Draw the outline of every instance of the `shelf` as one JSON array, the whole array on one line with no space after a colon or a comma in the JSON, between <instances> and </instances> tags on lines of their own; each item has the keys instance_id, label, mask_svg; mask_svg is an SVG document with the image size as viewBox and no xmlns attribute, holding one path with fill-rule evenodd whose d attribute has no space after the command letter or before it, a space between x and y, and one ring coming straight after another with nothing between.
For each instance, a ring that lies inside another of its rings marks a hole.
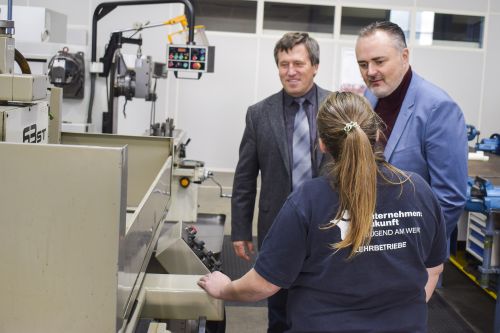
<instances>
[{"instance_id":1,"label":"shelf","mask_svg":"<svg viewBox=\"0 0 500 333\"><path fill-rule=\"evenodd\" d=\"M473 256L481 262L483 261L482 254L478 253L468 246L466 248L467 252Z\"/></svg>"},{"instance_id":2,"label":"shelf","mask_svg":"<svg viewBox=\"0 0 500 333\"><path fill-rule=\"evenodd\" d=\"M470 221L471 221L476 224L483 228L487 227L486 226L486 221L487 217L483 214L478 213L474 212L470 212L469 215Z\"/></svg>"},{"instance_id":3,"label":"shelf","mask_svg":"<svg viewBox=\"0 0 500 333\"><path fill-rule=\"evenodd\" d=\"M470 241L471 241L482 249L484 250L484 241L483 241L479 239L478 239L472 235L468 235L470 236L468 237Z\"/></svg>"},{"instance_id":4,"label":"shelf","mask_svg":"<svg viewBox=\"0 0 500 333\"><path fill-rule=\"evenodd\" d=\"M471 229L480 234L484 237L485 235L482 229L476 225L472 224L470 225L470 229Z\"/></svg>"},{"instance_id":5,"label":"shelf","mask_svg":"<svg viewBox=\"0 0 500 333\"><path fill-rule=\"evenodd\" d=\"M470 229L468 235L468 237L476 239L481 244L483 244L486 238L484 234L479 233L472 229Z\"/></svg>"}]
</instances>

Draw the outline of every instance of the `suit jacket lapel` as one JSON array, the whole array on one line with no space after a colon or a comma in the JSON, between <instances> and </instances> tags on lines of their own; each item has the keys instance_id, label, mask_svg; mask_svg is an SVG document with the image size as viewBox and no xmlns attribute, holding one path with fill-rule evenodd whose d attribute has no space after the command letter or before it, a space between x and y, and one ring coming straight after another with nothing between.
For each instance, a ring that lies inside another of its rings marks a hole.
<instances>
[{"instance_id":1,"label":"suit jacket lapel","mask_svg":"<svg viewBox=\"0 0 500 333\"><path fill-rule=\"evenodd\" d=\"M266 113L269 119L269 123L271 127L285 166L288 174L291 174L290 162L288 150L288 144L286 138L286 133L285 122L283 112L283 94L284 93L280 92L273 97L268 103Z\"/></svg>"},{"instance_id":2,"label":"suit jacket lapel","mask_svg":"<svg viewBox=\"0 0 500 333\"><path fill-rule=\"evenodd\" d=\"M391 157L412 114L414 109L415 99L418 83L419 85L420 79L413 71L411 81L404 99L397 119L386 146L384 153L386 160L390 162Z\"/></svg>"}]
</instances>

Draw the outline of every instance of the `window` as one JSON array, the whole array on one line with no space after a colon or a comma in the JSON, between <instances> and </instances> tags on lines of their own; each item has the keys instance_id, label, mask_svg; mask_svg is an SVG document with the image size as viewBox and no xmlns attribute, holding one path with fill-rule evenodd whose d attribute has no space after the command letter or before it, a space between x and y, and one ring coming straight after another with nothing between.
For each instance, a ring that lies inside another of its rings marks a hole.
<instances>
[{"instance_id":1,"label":"window","mask_svg":"<svg viewBox=\"0 0 500 333\"><path fill-rule=\"evenodd\" d=\"M360 8L342 7L341 24L341 29L340 33L343 35L357 35L361 28L373 22L378 21L383 21L390 20L390 10L376 9Z\"/></svg>"},{"instance_id":2,"label":"window","mask_svg":"<svg viewBox=\"0 0 500 333\"><path fill-rule=\"evenodd\" d=\"M231 0L195 0L192 2L195 9L195 25L204 25L207 31L221 31L247 33L255 33L256 29L257 1Z\"/></svg>"},{"instance_id":3,"label":"window","mask_svg":"<svg viewBox=\"0 0 500 333\"><path fill-rule=\"evenodd\" d=\"M263 28L270 30L297 31L333 34L333 27L335 7L331 6L313 5L265 2L264 7L264 23Z\"/></svg>"},{"instance_id":4,"label":"window","mask_svg":"<svg viewBox=\"0 0 500 333\"><path fill-rule=\"evenodd\" d=\"M431 12L417 12L417 21L416 38L420 45L449 45L471 47L481 48L482 44L484 23L484 17L480 16L469 16L463 15L443 14Z\"/></svg>"},{"instance_id":5,"label":"window","mask_svg":"<svg viewBox=\"0 0 500 333\"><path fill-rule=\"evenodd\" d=\"M376 21L390 21L399 25L404 32L408 40L409 35L410 11L403 11L384 9L344 7L342 7L341 24L341 35L357 35L362 28Z\"/></svg>"}]
</instances>

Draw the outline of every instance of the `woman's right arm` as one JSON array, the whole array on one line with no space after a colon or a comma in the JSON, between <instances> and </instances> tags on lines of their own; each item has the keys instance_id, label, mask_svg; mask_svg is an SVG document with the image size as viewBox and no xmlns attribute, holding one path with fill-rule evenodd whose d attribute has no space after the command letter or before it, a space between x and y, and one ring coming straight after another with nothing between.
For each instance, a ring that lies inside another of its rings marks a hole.
<instances>
[{"instance_id":1,"label":"woman's right arm","mask_svg":"<svg viewBox=\"0 0 500 333\"><path fill-rule=\"evenodd\" d=\"M426 302L428 302L432 295L434 291L438 281L439 277L443 270L443 264L430 268L427 268L428 276L428 280L425 286L426 298Z\"/></svg>"},{"instance_id":2,"label":"woman's right arm","mask_svg":"<svg viewBox=\"0 0 500 333\"><path fill-rule=\"evenodd\" d=\"M215 298L226 300L253 302L261 300L273 295L281 288L269 282L261 276L253 269L252 269L238 280L232 281L227 276L222 273L217 271L204 276L199 280L198 285L207 291L208 294Z\"/></svg>"}]
</instances>

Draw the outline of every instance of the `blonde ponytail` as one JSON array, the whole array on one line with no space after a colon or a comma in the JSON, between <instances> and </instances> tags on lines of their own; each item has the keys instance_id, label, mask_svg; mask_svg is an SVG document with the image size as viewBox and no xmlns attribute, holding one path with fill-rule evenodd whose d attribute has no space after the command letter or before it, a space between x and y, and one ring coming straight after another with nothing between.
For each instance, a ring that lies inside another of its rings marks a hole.
<instances>
[{"instance_id":1,"label":"blonde ponytail","mask_svg":"<svg viewBox=\"0 0 500 333\"><path fill-rule=\"evenodd\" d=\"M353 256L358 248L369 243L372 230L372 217L375 209L376 197L376 189L377 167L370 142L363 130L359 128L354 128L346 137L341 158L334 164L334 172L337 180L339 196L339 208L336 215L336 220L341 219L344 211L348 211L350 218L349 229L346 238L332 246L336 249L340 249L352 246L353 250L349 257Z\"/></svg>"},{"instance_id":2,"label":"blonde ponytail","mask_svg":"<svg viewBox=\"0 0 500 333\"><path fill-rule=\"evenodd\" d=\"M339 242L331 245L335 250L351 247L349 259L355 256L361 246L369 244L371 238L373 218L376 203L378 164L384 162L382 151L377 150L376 142L380 119L373 111L365 98L351 93L333 92L322 105L318 113L317 123L320 139L335 161L330 168L331 184L339 193L339 205L334 221L324 228L330 228L334 226L346 216L349 216L348 230L346 236Z\"/></svg>"}]
</instances>

